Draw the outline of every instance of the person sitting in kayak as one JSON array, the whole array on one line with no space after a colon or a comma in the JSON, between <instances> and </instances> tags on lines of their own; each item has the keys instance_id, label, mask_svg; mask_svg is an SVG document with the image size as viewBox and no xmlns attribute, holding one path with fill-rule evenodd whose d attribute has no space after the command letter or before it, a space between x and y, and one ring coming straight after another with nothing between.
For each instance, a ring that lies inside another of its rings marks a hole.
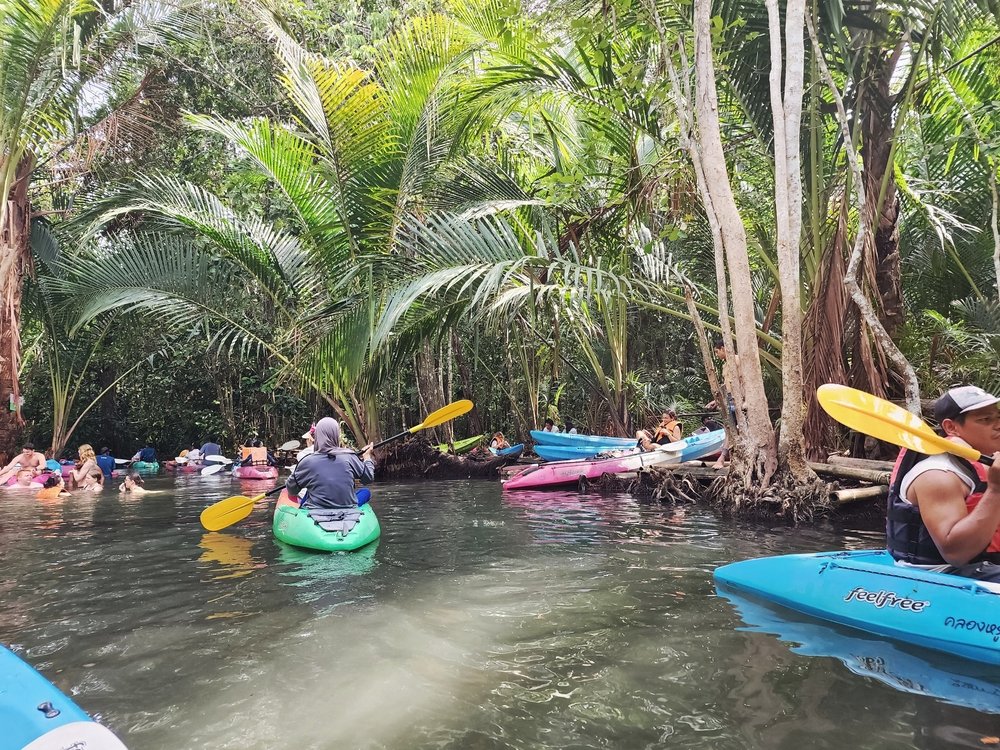
<instances>
[{"instance_id":1,"label":"person sitting in kayak","mask_svg":"<svg viewBox=\"0 0 1000 750\"><path fill-rule=\"evenodd\" d=\"M132 458L133 462L139 462L151 464L158 461L156 450L147 442Z\"/></svg>"},{"instance_id":2,"label":"person sitting in kayak","mask_svg":"<svg viewBox=\"0 0 1000 750\"><path fill-rule=\"evenodd\" d=\"M313 453L315 440L314 435L316 425L314 423L307 432L302 435L302 437L307 445L296 453L296 461L301 461L304 457Z\"/></svg>"},{"instance_id":3,"label":"person sitting in kayak","mask_svg":"<svg viewBox=\"0 0 1000 750\"><path fill-rule=\"evenodd\" d=\"M566 418L563 430L566 434L570 434L574 435L579 433L578 432L571 418Z\"/></svg>"},{"instance_id":4,"label":"person sitting in kayak","mask_svg":"<svg viewBox=\"0 0 1000 750\"><path fill-rule=\"evenodd\" d=\"M222 448L216 441L215 436L209 436L204 444L201 446L200 451L202 460L206 460L208 456L222 455Z\"/></svg>"},{"instance_id":5,"label":"person sitting in kayak","mask_svg":"<svg viewBox=\"0 0 1000 750\"><path fill-rule=\"evenodd\" d=\"M302 505L308 508L349 508L358 506L354 490L356 480L366 485L373 480L375 467L372 455L373 447L372 442L365 446L360 459L352 449L340 447L341 431L339 422L335 418L325 417L315 425L315 451L300 460L285 485L291 498L297 497L304 490L308 491Z\"/></svg>"},{"instance_id":6,"label":"person sitting in kayak","mask_svg":"<svg viewBox=\"0 0 1000 750\"><path fill-rule=\"evenodd\" d=\"M559 433L560 431L558 427L551 418L547 418L544 422L543 431L553 433Z\"/></svg>"},{"instance_id":7,"label":"person sitting in kayak","mask_svg":"<svg viewBox=\"0 0 1000 750\"><path fill-rule=\"evenodd\" d=\"M25 469L30 469L33 475L40 473L46 469L46 459L43 453L34 450L33 444L29 443L24 443L22 447L22 451L15 456L0 472L0 484L5 483L9 478L20 470Z\"/></svg>"},{"instance_id":8,"label":"person sitting in kayak","mask_svg":"<svg viewBox=\"0 0 1000 750\"><path fill-rule=\"evenodd\" d=\"M496 432L492 439L489 447L493 450L501 450L509 448L510 444L506 439L502 432Z\"/></svg>"},{"instance_id":9,"label":"person sitting in kayak","mask_svg":"<svg viewBox=\"0 0 1000 750\"><path fill-rule=\"evenodd\" d=\"M78 450L79 458L74 469L70 473L68 479L71 488L79 487L83 489L91 489L95 491L102 489L104 476L103 472L97 463L95 453L91 445L82 443Z\"/></svg>"},{"instance_id":10,"label":"person sitting in kayak","mask_svg":"<svg viewBox=\"0 0 1000 750\"><path fill-rule=\"evenodd\" d=\"M899 564L912 565L980 580L1000 582L1000 419L999 398L975 386L961 386L949 390L935 402L934 413L942 431L949 440L968 445L983 454L994 457L995 463L989 468L946 453L928 456L906 449L901 450L891 475L886 524L888 551Z\"/></svg>"},{"instance_id":11,"label":"person sitting in kayak","mask_svg":"<svg viewBox=\"0 0 1000 750\"><path fill-rule=\"evenodd\" d=\"M107 447L103 447L100 454L96 458L96 464L102 471L106 479L112 478L112 475L115 468L115 460L110 454L110 449Z\"/></svg>"},{"instance_id":12,"label":"person sitting in kayak","mask_svg":"<svg viewBox=\"0 0 1000 750\"><path fill-rule=\"evenodd\" d=\"M660 422L651 433L645 430L639 430L636 434L639 447L646 451L654 450L656 446L679 441L682 435L682 429L674 410L670 409L662 413Z\"/></svg>"}]
</instances>

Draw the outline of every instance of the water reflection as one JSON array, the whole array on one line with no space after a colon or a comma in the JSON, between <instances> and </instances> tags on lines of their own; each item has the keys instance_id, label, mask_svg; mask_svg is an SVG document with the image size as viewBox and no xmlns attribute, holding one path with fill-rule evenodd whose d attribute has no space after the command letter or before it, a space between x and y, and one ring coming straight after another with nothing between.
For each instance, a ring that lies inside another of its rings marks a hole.
<instances>
[{"instance_id":1,"label":"water reflection","mask_svg":"<svg viewBox=\"0 0 1000 750\"><path fill-rule=\"evenodd\" d=\"M717 586L717 593L735 606L746 625L745 630L776 635L780 640L793 644L791 651L808 656L824 656L836 658L855 674L872 679L900 691L934 698L953 704L991 713L1000 713L1000 669L898 644L853 630L811 619L798 613L771 605L722 586Z\"/></svg>"},{"instance_id":2,"label":"water reflection","mask_svg":"<svg viewBox=\"0 0 1000 750\"><path fill-rule=\"evenodd\" d=\"M263 561L254 559L252 552L254 544L251 540L238 536L216 532L208 532L203 535L199 545L204 551L200 557L198 562L207 563L217 563L222 569L213 577L218 580L248 576L255 568L266 566Z\"/></svg>"}]
</instances>

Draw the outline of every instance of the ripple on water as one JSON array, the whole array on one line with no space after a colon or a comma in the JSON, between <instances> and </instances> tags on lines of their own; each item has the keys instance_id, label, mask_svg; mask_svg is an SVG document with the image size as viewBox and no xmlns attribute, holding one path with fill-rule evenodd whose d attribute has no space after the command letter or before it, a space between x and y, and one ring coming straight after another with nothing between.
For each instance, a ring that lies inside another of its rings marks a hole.
<instances>
[{"instance_id":1,"label":"ripple on water","mask_svg":"<svg viewBox=\"0 0 1000 750\"><path fill-rule=\"evenodd\" d=\"M197 524L199 510L236 489L226 479L185 477L180 481L153 479L150 486L164 491L138 501L88 495L41 507L29 499L7 498L0 510L0 638L14 642L63 689L106 720L134 750L177 748L228 750L368 748L376 749L635 748L909 748L930 738L995 736L981 715L850 673L839 661L800 656L772 635L736 630L743 624L728 603L715 597L710 571L720 563L762 554L880 544L878 531L827 526L805 529L728 524L701 509L566 492L502 493L495 482L467 482L377 485L374 501L384 528L382 541L358 555L315 555L274 543L264 509L226 531L207 535Z\"/></svg>"}]
</instances>

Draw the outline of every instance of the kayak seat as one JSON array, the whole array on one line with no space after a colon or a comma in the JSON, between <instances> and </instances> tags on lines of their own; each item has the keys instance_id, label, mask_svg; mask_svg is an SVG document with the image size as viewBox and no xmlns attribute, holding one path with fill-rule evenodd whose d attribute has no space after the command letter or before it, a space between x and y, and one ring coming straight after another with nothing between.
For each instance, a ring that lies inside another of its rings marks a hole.
<instances>
[{"instance_id":1,"label":"kayak seat","mask_svg":"<svg viewBox=\"0 0 1000 750\"><path fill-rule=\"evenodd\" d=\"M329 509L309 508L308 514L316 524L325 531L329 532L345 534L349 533L360 520L362 512L359 508Z\"/></svg>"}]
</instances>

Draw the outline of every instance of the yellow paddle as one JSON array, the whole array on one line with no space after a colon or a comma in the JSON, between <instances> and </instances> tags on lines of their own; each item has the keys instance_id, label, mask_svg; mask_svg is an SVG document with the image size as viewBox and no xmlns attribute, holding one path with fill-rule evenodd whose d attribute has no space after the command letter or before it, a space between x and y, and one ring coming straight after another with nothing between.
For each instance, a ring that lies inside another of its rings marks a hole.
<instances>
[{"instance_id":1,"label":"yellow paddle","mask_svg":"<svg viewBox=\"0 0 1000 750\"><path fill-rule=\"evenodd\" d=\"M253 497L240 495L227 498L205 508L200 515L201 523L206 530L217 531L236 523L249 515L257 502L270 495L279 493L283 487L279 486L267 492ZM413 433L440 425L466 413L474 407L471 400L459 400L434 411L419 424L376 444L376 448Z\"/></svg>"},{"instance_id":2,"label":"yellow paddle","mask_svg":"<svg viewBox=\"0 0 1000 750\"><path fill-rule=\"evenodd\" d=\"M901 407L862 391L838 384L824 384L817 389L817 397L822 407L832 418L852 429L883 441L927 455L947 453L992 466L992 457L982 455L972 447L954 442L935 433L922 419Z\"/></svg>"}]
</instances>

